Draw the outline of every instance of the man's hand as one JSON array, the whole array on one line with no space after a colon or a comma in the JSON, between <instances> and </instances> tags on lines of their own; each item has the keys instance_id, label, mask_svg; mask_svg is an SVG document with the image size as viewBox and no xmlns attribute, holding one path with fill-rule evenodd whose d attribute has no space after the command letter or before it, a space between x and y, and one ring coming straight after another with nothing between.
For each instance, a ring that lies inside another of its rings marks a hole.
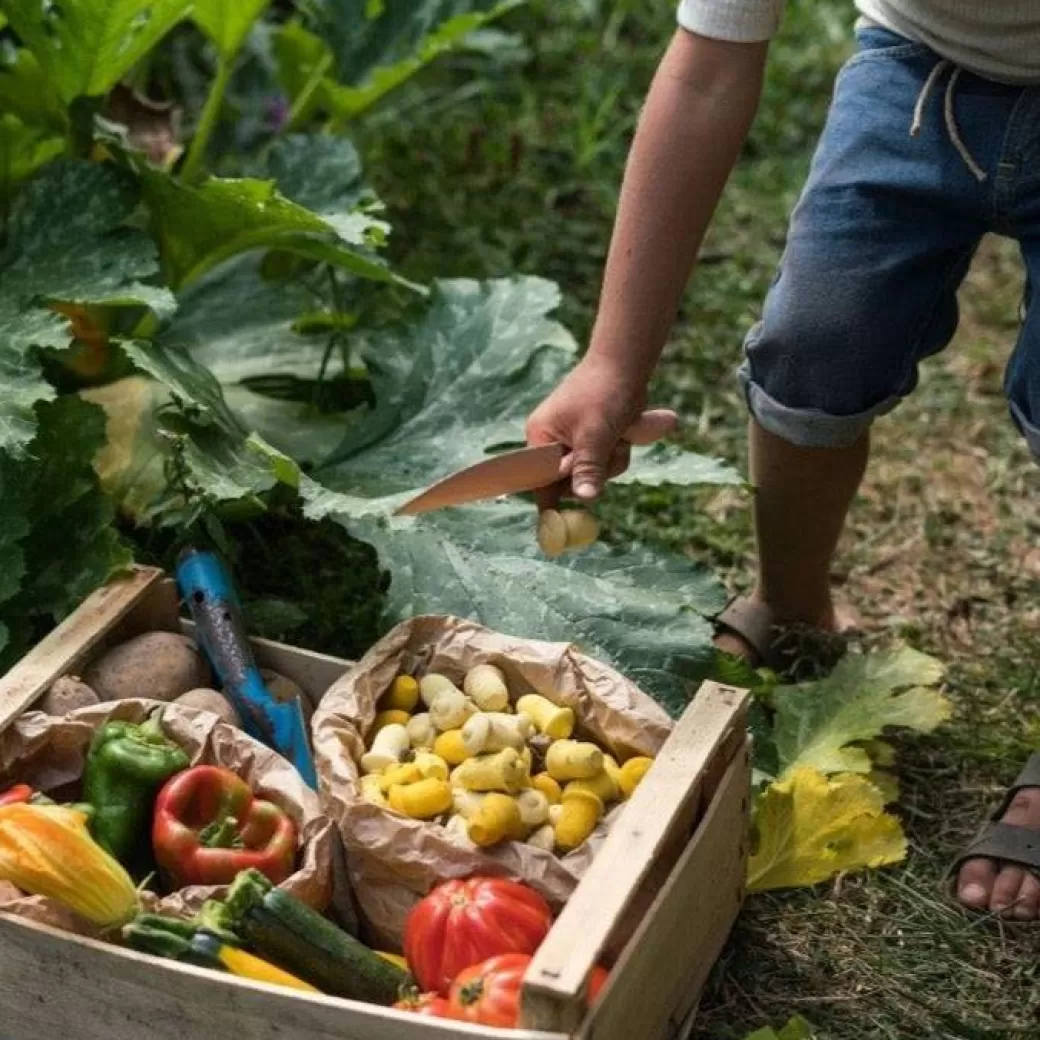
<instances>
[{"instance_id":1,"label":"man's hand","mask_svg":"<svg viewBox=\"0 0 1040 1040\"><path fill-rule=\"evenodd\" d=\"M527 424L527 441L533 446L560 442L573 450L564 460L560 484L538 493L539 508L554 508L560 499L563 483L569 477L574 493L579 499L592 500L600 494L607 478L620 474L628 467L630 448L622 439L625 432L641 415L646 401L646 386L642 380L630 377L616 365L587 356L530 417Z\"/></svg>"}]
</instances>

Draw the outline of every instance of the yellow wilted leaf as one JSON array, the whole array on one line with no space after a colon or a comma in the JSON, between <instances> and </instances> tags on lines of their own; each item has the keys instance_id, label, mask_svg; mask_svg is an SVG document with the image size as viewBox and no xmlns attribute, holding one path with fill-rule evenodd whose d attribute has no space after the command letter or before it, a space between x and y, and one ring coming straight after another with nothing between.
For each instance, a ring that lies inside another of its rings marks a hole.
<instances>
[{"instance_id":1,"label":"yellow wilted leaf","mask_svg":"<svg viewBox=\"0 0 1040 1040\"><path fill-rule=\"evenodd\" d=\"M758 891L814 885L843 871L894 864L905 858L907 843L898 820L884 811L884 795L864 776L849 774L828 778L814 768L801 767L768 787L759 798L755 822L759 845L749 864L749 890Z\"/></svg>"}]
</instances>

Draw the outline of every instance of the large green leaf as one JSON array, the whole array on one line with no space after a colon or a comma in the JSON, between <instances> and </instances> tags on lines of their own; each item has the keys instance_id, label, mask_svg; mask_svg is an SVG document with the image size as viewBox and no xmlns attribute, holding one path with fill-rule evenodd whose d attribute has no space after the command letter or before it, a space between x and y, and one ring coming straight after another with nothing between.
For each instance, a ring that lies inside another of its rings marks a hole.
<instances>
[{"instance_id":1,"label":"large green leaf","mask_svg":"<svg viewBox=\"0 0 1040 1040\"><path fill-rule=\"evenodd\" d=\"M253 25L270 4L272 0L194 0L191 13L193 19L216 47L218 52L226 62L237 55Z\"/></svg>"},{"instance_id":2,"label":"large green leaf","mask_svg":"<svg viewBox=\"0 0 1040 1040\"><path fill-rule=\"evenodd\" d=\"M36 405L37 433L25 461L0 453L0 630L0 673L27 648L25 644L39 625L59 618L116 571L130 563L130 555L113 529L113 507L101 492L90 462L104 439L104 415L101 410L72 396Z\"/></svg>"},{"instance_id":3,"label":"large green leaf","mask_svg":"<svg viewBox=\"0 0 1040 1040\"><path fill-rule=\"evenodd\" d=\"M113 306L150 307L162 314L173 306L172 296L165 290L141 282L158 271L155 247L147 235L123 225L136 203L133 181L112 168L94 164L62 161L51 163L20 195L12 215L7 252L0 259L0 433L0 451L21 456L36 430L33 402L49 398L53 393L42 377L37 348L63 349L71 343L66 320L47 306L55 302Z\"/></svg>"},{"instance_id":4,"label":"large green leaf","mask_svg":"<svg viewBox=\"0 0 1040 1040\"><path fill-rule=\"evenodd\" d=\"M26 124L13 115L0 115L0 199L10 197L17 186L32 176L42 167L63 153L65 145L63 138L54 134L45 127Z\"/></svg>"},{"instance_id":5,"label":"large green leaf","mask_svg":"<svg viewBox=\"0 0 1040 1040\"><path fill-rule=\"evenodd\" d=\"M82 96L96 97L106 94L191 9L193 0L0 0L0 5L21 40L35 55L47 76L47 80L67 104Z\"/></svg>"},{"instance_id":6,"label":"large green leaf","mask_svg":"<svg viewBox=\"0 0 1040 1040\"><path fill-rule=\"evenodd\" d=\"M360 115L441 56L464 46L474 33L524 0L387 0L376 18L367 17L367 0L326 0L313 7L313 32L299 23L290 23L276 36L275 47L281 80L301 116L322 108L340 124Z\"/></svg>"},{"instance_id":7,"label":"large green leaf","mask_svg":"<svg viewBox=\"0 0 1040 1040\"><path fill-rule=\"evenodd\" d=\"M570 367L576 347L571 335L547 314L559 303L559 290L551 283L534 277L478 283L464 280L438 283L433 303L419 325L374 335L360 345L360 353L370 367L377 404L367 420L353 427L318 475L318 479L336 489L372 499L419 488L442 475L479 460L490 446L517 438L527 414Z\"/></svg>"},{"instance_id":8,"label":"large green leaf","mask_svg":"<svg viewBox=\"0 0 1040 1040\"><path fill-rule=\"evenodd\" d=\"M535 277L477 283L463 280L438 283L433 301L419 325L372 335L358 347L370 369L377 405L364 421L351 426L341 444L314 476L329 488L346 493L345 509L366 513L379 508L371 501L386 497L386 508L444 475L484 458L489 448L518 440L527 416L573 364L575 344L569 333L549 316L560 300L554 284ZM638 452L629 482L644 478L651 483L738 483L737 473L717 462L670 447Z\"/></svg>"},{"instance_id":9,"label":"large green leaf","mask_svg":"<svg viewBox=\"0 0 1040 1040\"><path fill-rule=\"evenodd\" d=\"M385 225L375 219L335 224L282 196L273 181L209 178L197 186L184 184L160 171L141 170L145 194L162 254L164 271L169 282L178 289L228 258L257 249L285 251L339 266L360 277L383 282L400 281L370 248L381 243Z\"/></svg>"},{"instance_id":10,"label":"large green leaf","mask_svg":"<svg viewBox=\"0 0 1040 1040\"><path fill-rule=\"evenodd\" d=\"M64 104L55 92L54 87L32 52L24 47L6 53L0 48L0 109L17 116L25 124L39 128L47 128L60 135L67 130L68 118Z\"/></svg>"},{"instance_id":11,"label":"large green leaf","mask_svg":"<svg viewBox=\"0 0 1040 1040\"><path fill-rule=\"evenodd\" d=\"M425 613L446 613L475 619L496 630L516 636L575 643L595 657L611 663L676 714L688 702L690 684L709 675L714 661L713 627L704 617L718 612L725 603L725 591L709 571L680 558L638 549L624 551L598 546L555 563L541 555L535 541L535 510L516 501L447 510L416 519L389 520L348 514L340 495L305 486L309 516L316 519L331 512L352 535L375 546L382 565L393 574L387 609L394 620Z\"/></svg>"},{"instance_id":12,"label":"large green leaf","mask_svg":"<svg viewBox=\"0 0 1040 1040\"><path fill-rule=\"evenodd\" d=\"M800 767L813 767L824 773L868 773L873 767L867 751L851 745L876 738L888 727L904 727L929 733L950 716L951 706L937 688L943 676L943 667L937 660L907 647L865 655L847 655L828 677L816 682L775 688L772 699L776 709L775 744L783 776Z\"/></svg>"}]
</instances>

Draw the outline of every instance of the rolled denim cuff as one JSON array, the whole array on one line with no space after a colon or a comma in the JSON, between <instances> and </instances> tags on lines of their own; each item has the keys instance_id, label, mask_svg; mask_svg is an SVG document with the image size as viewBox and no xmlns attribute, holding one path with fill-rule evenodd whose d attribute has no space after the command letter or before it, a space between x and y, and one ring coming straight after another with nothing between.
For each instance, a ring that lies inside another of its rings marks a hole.
<instances>
[{"instance_id":1,"label":"rolled denim cuff","mask_svg":"<svg viewBox=\"0 0 1040 1040\"><path fill-rule=\"evenodd\" d=\"M841 416L831 415L816 409L793 408L776 400L752 380L749 365L745 362L737 372L750 413L764 429L785 441L799 447L816 448L838 448L851 446L869 429L875 418L892 411L902 399L898 396L893 396L864 412ZM1040 446L1040 429L1036 440Z\"/></svg>"}]
</instances>

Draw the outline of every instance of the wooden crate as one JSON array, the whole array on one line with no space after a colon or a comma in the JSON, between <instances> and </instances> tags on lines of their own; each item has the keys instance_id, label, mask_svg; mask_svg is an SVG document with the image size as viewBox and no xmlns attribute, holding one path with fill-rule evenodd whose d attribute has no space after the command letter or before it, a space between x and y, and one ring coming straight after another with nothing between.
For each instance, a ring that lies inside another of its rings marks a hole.
<instances>
[{"instance_id":1,"label":"wooden crate","mask_svg":"<svg viewBox=\"0 0 1040 1040\"><path fill-rule=\"evenodd\" d=\"M524 1029L506 1030L443 1022L352 1001L303 995L162 960L0 914L0 1038L8 1040L282 1040L669 1040L687 1031L703 984L722 948L742 902L746 864L749 769L745 692L707 682L692 702L539 951L525 981L522 997ZM74 671L105 646L144 630L192 630L179 616L172 584L159 570L142 568L97 592L0 681L0 730L7 727L61 675ZM346 661L262 640L253 641L259 662L293 678L314 702L351 666ZM617 956L610 978L594 1011L586 1014L583 989L593 964Z\"/></svg>"}]
</instances>

